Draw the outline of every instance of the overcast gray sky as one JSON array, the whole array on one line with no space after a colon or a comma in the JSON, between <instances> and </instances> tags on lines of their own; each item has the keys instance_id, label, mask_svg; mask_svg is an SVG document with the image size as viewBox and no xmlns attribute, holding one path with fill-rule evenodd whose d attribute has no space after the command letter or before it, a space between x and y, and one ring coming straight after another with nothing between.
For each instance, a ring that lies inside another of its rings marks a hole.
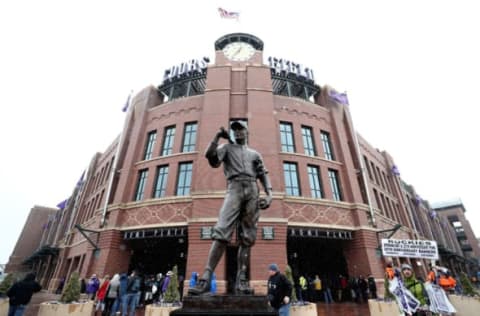
<instances>
[{"instance_id":1,"label":"overcast gray sky","mask_svg":"<svg viewBox=\"0 0 480 316\"><path fill-rule=\"evenodd\" d=\"M137 91L148 85L160 83L165 69L190 59L214 56L214 41L221 36L233 32L250 32L265 42L264 57L273 56L289 59L313 69L318 85L328 84L340 91L348 91L355 129L373 145L392 154L403 179L414 186L423 198L432 202L461 198L467 210L466 214L476 233L480 237L480 203L475 180L480 178L477 153L480 125L477 121L480 62L478 6L475 1L410 0L396 1L381 0L345 1L233 1L141 1L45 0L41 1L9 0L0 2L0 132L2 152L0 156L0 263L7 262L30 209L35 205L54 206L67 197L95 152L104 150L120 132L124 116L121 109L131 89ZM240 21L220 19L217 7L240 12Z\"/></svg>"}]
</instances>

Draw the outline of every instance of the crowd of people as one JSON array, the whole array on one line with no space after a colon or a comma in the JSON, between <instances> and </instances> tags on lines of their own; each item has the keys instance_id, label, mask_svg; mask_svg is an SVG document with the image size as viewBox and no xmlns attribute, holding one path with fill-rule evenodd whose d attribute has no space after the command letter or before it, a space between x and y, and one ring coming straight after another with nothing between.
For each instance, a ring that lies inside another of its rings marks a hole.
<instances>
[{"instance_id":1,"label":"crowd of people","mask_svg":"<svg viewBox=\"0 0 480 316\"><path fill-rule=\"evenodd\" d=\"M88 280L80 279L80 292L86 296L88 300L95 300L95 314L104 316L123 315L134 316L136 308L153 303L162 303L173 273L171 270L166 273L159 273L156 275L141 275L134 269L129 276L125 273L115 274L111 279L109 275L104 275L103 279L99 279L97 275L93 274ZM64 282L60 282L59 287L56 292L61 293ZM182 281L183 279L180 275L179 280L179 288L183 287Z\"/></svg>"},{"instance_id":2,"label":"crowd of people","mask_svg":"<svg viewBox=\"0 0 480 316\"><path fill-rule=\"evenodd\" d=\"M281 316L288 316L292 292L294 289L300 305L305 302L323 302L327 304L335 302L353 301L359 303L366 303L370 299L377 299L377 286L374 278L371 274L366 278L362 275L349 278L343 275L331 276L318 276L300 275L295 282L290 282L285 275L281 274L277 265L273 263L269 267L269 276L267 286L270 305L277 310ZM95 315L112 316L117 315L128 316L134 316L137 307L154 303L162 303L174 272L170 271L164 274L160 273L156 275L139 275L134 269L129 276L125 273L115 275L111 278L107 274L100 280L95 273L88 280L80 279L80 292L84 294L87 299L95 301ZM448 269L441 267L429 266L429 270L425 280L416 276L414 270L411 265L405 263L398 267L394 267L392 261L387 261L385 270L386 298L395 298L389 290L389 283L395 279L401 280L403 287L409 291L422 307L414 312L405 315L420 316L425 315L429 309L430 301L426 288L427 284L436 284L448 294L462 294L461 282L452 276ZM35 280L35 274L29 272L24 279L15 283L7 292L10 302L9 316L21 316L34 293L40 291L41 287ZM180 302L183 289L183 276L178 276L178 288L180 295ZM56 293L61 294L66 280L61 278ZM190 287L195 285L198 275L194 272L190 281ZM473 278L472 283L478 287L478 278Z\"/></svg>"},{"instance_id":3,"label":"crowd of people","mask_svg":"<svg viewBox=\"0 0 480 316\"><path fill-rule=\"evenodd\" d=\"M329 304L335 302L340 302L351 301L359 303L366 302L371 298L376 299L377 297L377 288L374 277L370 275L366 278L362 275L355 277L348 277L341 274L337 275L323 276L320 279L319 275L311 276L301 274L294 285L295 287L297 298L300 303L305 302L323 302Z\"/></svg>"}]
</instances>

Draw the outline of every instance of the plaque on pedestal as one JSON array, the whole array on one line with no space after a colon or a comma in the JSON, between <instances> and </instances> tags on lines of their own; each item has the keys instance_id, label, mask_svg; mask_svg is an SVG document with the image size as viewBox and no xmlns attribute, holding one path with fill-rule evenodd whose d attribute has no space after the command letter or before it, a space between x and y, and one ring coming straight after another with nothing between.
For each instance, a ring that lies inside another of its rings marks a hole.
<instances>
[{"instance_id":1,"label":"plaque on pedestal","mask_svg":"<svg viewBox=\"0 0 480 316\"><path fill-rule=\"evenodd\" d=\"M183 300L183 307L170 313L171 316L192 316L194 315L205 316L278 316L278 312L276 311L268 305L268 301L266 296L242 295L216 295L212 296L186 296Z\"/></svg>"}]
</instances>

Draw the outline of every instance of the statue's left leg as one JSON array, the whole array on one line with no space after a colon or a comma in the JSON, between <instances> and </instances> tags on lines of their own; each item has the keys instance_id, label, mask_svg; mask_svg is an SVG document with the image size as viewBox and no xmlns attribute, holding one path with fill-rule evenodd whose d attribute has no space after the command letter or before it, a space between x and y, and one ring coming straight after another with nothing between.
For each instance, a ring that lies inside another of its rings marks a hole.
<instances>
[{"instance_id":1,"label":"statue's left leg","mask_svg":"<svg viewBox=\"0 0 480 316\"><path fill-rule=\"evenodd\" d=\"M249 279L247 273L250 263L250 253L251 247L244 245L240 245L237 255L237 271L235 287L236 294L253 294L253 289L249 285Z\"/></svg>"},{"instance_id":2,"label":"statue's left leg","mask_svg":"<svg viewBox=\"0 0 480 316\"><path fill-rule=\"evenodd\" d=\"M237 273L236 277L235 290L237 294L253 294L253 288L250 287L248 274L250 263L250 256L251 248L255 243L257 228L257 223L259 218L258 199L258 189L255 183L251 183L250 189L247 200L245 204L243 212L240 215L240 220L237 233L240 241L240 244L237 255Z\"/></svg>"}]
</instances>

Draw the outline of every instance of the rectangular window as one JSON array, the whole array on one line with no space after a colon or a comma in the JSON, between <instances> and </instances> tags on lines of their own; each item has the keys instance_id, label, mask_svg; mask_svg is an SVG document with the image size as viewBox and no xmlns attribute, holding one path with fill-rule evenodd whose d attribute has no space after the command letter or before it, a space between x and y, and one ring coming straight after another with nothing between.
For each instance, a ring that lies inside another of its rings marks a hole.
<instances>
[{"instance_id":1,"label":"rectangular window","mask_svg":"<svg viewBox=\"0 0 480 316\"><path fill-rule=\"evenodd\" d=\"M314 198L323 198L323 194L321 185L320 174L319 168L315 166L308 166L308 174L311 192L311 196Z\"/></svg>"},{"instance_id":2,"label":"rectangular window","mask_svg":"<svg viewBox=\"0 0 480 316\"><path fill-rule=\"evenodd\" d=\"M173 145L175 133L175 126L165 127L162 150L162 156L171 155L173 151Z\"/></svg>"},{"instance_id":3,"label":"rectangular window","mask_svg":"<svg viewBox=\"0 0 480 316\"><path fill-rule=\"evenodd\" d=\"M292 124L283 122L281 122L280 125L280 130L281 144L282 152L295 152L294 140L293 135L293 129Z\"/></svg>"},{"instance_id":4,"label":"rectangular window","mask_svg":"<svg viewBox=\"0 0 480 316\"><path fill-rule=\"evenodd\" d=\"M195 150L196 141L197 127L197 123L195 122L193 123L189 123L185 124L183 139L182 153L183 152L191 152Z\"/></svg>"},{"instance_id":5,"label":"rectangular window","mask_svg":"<svg viewBox=\"0 0 480 316\"><path fill-rule=\"evenodd\" d=\"M338 175L338 171L330 169L328 170L329 178L334 201L341 201L342 199L339 182Z\"/></svg>"},{"instance_id":6,"label":"rectangular window","mask_svg":"<svg viewBox=\"0 0 480 316\"><path fill-rule=\"evenodd\" d=\"M379 184L379 186L380 184L382 188L385 189L385 185L382 178L381 173L381 172L378 166L376 168L377 175L378 173L378 178L380 179Z\"/></svg>"},{"instance_id":7,"label":"rectangular window","mask_svg":"<svg viewBox=\"0 0 480 316\"><path fill-rule=\"evenodd\" d=\"M380 183L379 180L378 175L377 175L374 163L372 162L370 162L371 168L374 175L375 176L375 180L376 184L380 185L378 184Z\"/></svg>"},{"instance_id":8,"label":"rectangular window","mask_svg":"<svg viewBox=\"0 0 480 316\"><path fill-rule=\"evenodd\" d=\"M305 154L311 156L315 156L316 154L312 130L310 127L302 126L302 135L304 147Z\"/></svg>"},{"instance_id":9,"label":"rectangular window","mask_svg":"<svg viewBox=\"0 0 480 316\"><path fill-rule=\"evenodd\" d=\"M158 166L157 169L157 173L155 182L154 197L155 198L157 198L165 196L166 191L166 187L168 175L168 165L163 165L165 166Z\"/></svg>"},{"instance_id":10,"label":"rectangular window","mask_svg":"<svg viewBox=\"0 0 480 316\"><path fill-rule=\"evenodd\" d=\"M296 196L300 196L300 189L297 170L297 165L294 163L290 163L286 162L283 164L285 183L285 190L287 195Z\"/></svg>"},{"instance_id":11,"label":"rectangular window","mask_svg":"<svg viewBox=\"0 0 480 316\"><path fill-rule=\"evenodd\" d=\"M154 131L150 131L147 136L147 140L145 148L144 156L144 160L148 160L152 158L152 155L156 140L156 136L157 134L156 130Z\"/></svg>"},{"instance_id":12,"label":"rectangular window","mask_svg":"<svg viewBox=\"0 0 480 316\"><path fill-rule=\"evenodd\" d=\"M377 190L374 188L373 190L374 194L377 207L380 211L383 215L384 213L384 212L381 204L379 198Z\"/></svg>"},{"instance_id":13,"label":"rectangular window","mask_svg":"<svg viewBox=\"0 0 480 316\"><path fill-rule=\"evenodd\" d=\"M192 162L188 162L186 163L180 163L179 166L176 195L188 195L190 194L190 190L192 174L192 167L193 163Z\"/></svg>"},{"instance_id":14,"label":"rectangular window","mask_svg":"<svg viewBox=\"0 0 480 316\"><path fill-rule=\"evenodd\" d=\"M333 154L330 136L329 132L321 131L321 138L323 146L323 149L325 154L325 158L329 160L334 160L334 154Z\"/></svg>"},{"instance_id":15,"label":"rectangular window","mask_svg":"<svg viewBox=\"0 0 480 316\"><path fill-rule=\"evenodd\" d=\"M371 170L369 164L369 162L366 156L363 156L365 167L366 168L368 172L369 177L373 182L373 178Z\"/></svg>"},{"instance_id":16,"label":"rectangular window","mask_svg":"<svg viewBox=\"0 0 480 316\"><path fill-rule=\"evenodd\" d=\"M144 170L140 170L138 174L138 179L137 186L134 199L135 201L139 201L143 199L145 187L147 180L148 173L148 169L142 169Z\"/></svg>"}]
</instances>

